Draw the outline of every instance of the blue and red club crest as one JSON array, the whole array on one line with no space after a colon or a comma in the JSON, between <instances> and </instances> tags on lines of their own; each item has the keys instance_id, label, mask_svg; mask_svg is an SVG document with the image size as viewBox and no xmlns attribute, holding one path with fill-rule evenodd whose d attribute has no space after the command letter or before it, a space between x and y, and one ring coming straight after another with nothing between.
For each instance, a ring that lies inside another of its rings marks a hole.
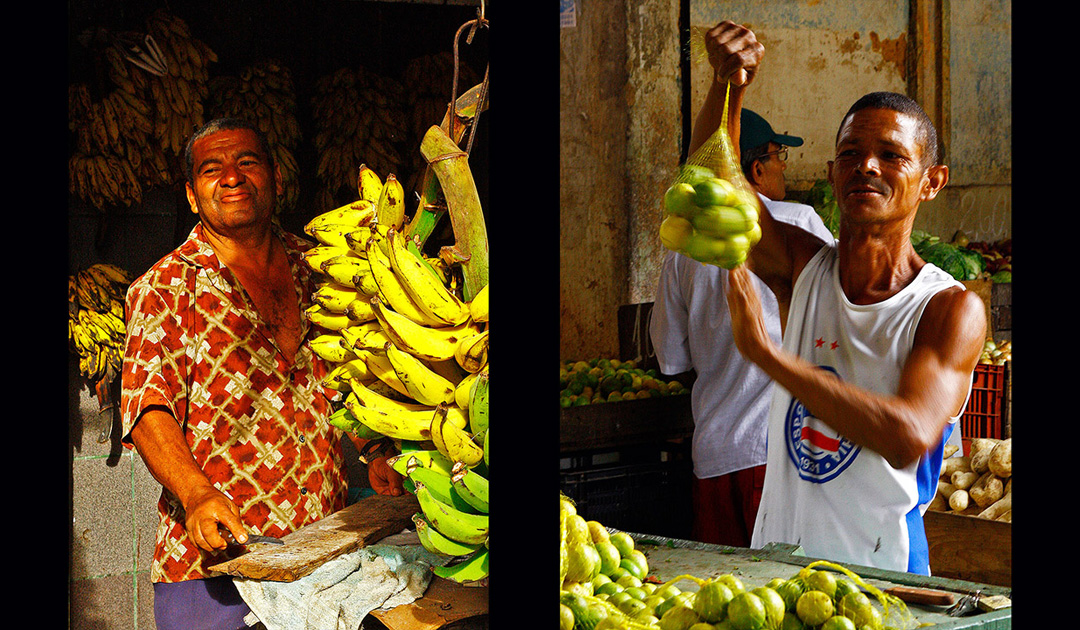
<instances>
[{"instance_id":1,"label":"blue and red club crest","mask_svg":"<svg viewBox=\"0 0 1080 630\"><path fill-rule=\"evenodd\" d=\"M814 417L801 401L792 397L785 419L785 440L789 456L802 479L814 483L824 483L838 476L855 460L861 448L838 433L821 421ZM826 366L818 366L828 371L839 377L834 369Z\"/></svg>"}]
</instances>

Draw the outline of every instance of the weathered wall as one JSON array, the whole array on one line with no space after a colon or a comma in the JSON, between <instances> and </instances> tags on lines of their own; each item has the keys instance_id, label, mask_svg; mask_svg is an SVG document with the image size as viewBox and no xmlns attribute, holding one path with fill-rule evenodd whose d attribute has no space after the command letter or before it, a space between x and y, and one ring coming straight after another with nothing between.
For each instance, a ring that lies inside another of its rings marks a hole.
<instances>
[{"instance_id":1,"label":"weathered wall","mask_svg":"<svg viewBox=\"0 0 1080 630\"><path fill-rule=\"evenodd\" d=\"M575 26L561 29L559 58L561 81L560 112L560 291L561 357L573 359L613 355L617 351L616 308L626 302L628 243L625 164L628 115L626 104L626 11L623 3L577 0Z\"/></svg>"},{"instance_id":2,"label":"weathered wall","mask_svg":"<svg viewBox=\"0 0 1080 630\"><path fill-rule=\"evenodd\" d=\"M948 17L948 69L949 131L946 138L946 159L950 169L950 182L938 199L924 207L915 226L949 239L959 228L974 240L992 241L1012 236L1011 202L1011 111L1012 105L1011 2L1004 0L980 0L976 2L950 2Z\"/></svg>"},{"instance_id":3,"label":"weathered wall","mask_svg":"<svg viewBox=\"0 0 1080 630\"><path fill-rule=\"evenodd\" d=\"M790 151L786 173L789 192L808 189L815 180L826 176L826 162L832 158L835 134L841 116L858 97L873 90L905 91L904 54L908 25L908 3L851 3L828 0L817 2L757 2L750 0L691 0L691 26L706 29L727 18L751 28L767 50L760 70L745 98L744 106L764 116L778 132L802 137L805 144ZM704 59L692 65L692 112L697 115L713 73Z\"/></svg>"}]
</instances>

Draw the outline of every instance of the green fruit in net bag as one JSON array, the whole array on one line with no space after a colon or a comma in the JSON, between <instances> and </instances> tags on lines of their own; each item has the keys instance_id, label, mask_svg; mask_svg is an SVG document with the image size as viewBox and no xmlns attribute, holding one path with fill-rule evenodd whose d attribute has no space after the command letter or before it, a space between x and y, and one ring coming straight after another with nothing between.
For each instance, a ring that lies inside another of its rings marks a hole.
<instances>
[{"instance_id":1,"label":"green fruit in net bag","mask_svg":"<svg viewBox=\"0 0 1080 630\"><path fill-rule=\"evenodd\" d=\"M669 215L664 218L659 229L659 235L661 242L664 247L673 251L682 251L686 246L688 241L693 234L693 226L690 221L682 217L674 215Z\"/></svg>"},{"instance_id":2,"label":"green fruit in net bag","mask_svg":"<svg viewBox=\"0 0 1080 630\"><path fill-rule=\"evenodd\" d=\"M728 587L734 595L745 591L744 583L732 574L724 574L716 578L716 581L722 583Z\"/></svg>"},{"instance_id":3,"label":"green fruit in net bag","mask_svg":"<svg viewBox=\"0 0 1080 630\"><path fill-rule=\"evenodd\" d=\"M640 585L640 580L644 579L645 573L639 563L630 557L625 557L620 560L619 566L625 570L639 581L638 585Z\"/></svg>"},{"instance_id":4,"label":"green fruit in net bag","mask_svg":"<svg viewBox=\"0 0 1080 630\"><path fill-rule=\"evenodd\" d=\"M577 514L573 514L568 516L566 520L567 534L567 540L568 544L585 543L592 545L591 535L589 532L587 522L583 517Z\"/></svg>"},{"instance_id":5,"label":"green fruit in net bag","mask_svg":"<svg viewBox=\"0 0 1080 630\"><path fill-rule=\"evenodd\" d=\"M713 630L716 628L712 624L705 622L699 622L689 627L688 630Z\"/></svg>"},{"instance_id":6,"label":"green fruit in net bag","mask_svg":"<svg viewBox=\"0 0 1080 630\"><path fill-rule=\"evenodd\" d=\"M598 552L591 543L572 542L567 545L568 553L568 564L565 579L574 582L589 582L599 573L601 560Z\"/></svg>"},{"instance_id":7,"label":"green fruit in net bag","mask_svg":"<svg viewBox=\"0 0 1080 630\"><path fill-rule=\"evenodd\" d=\"M857 627L853 621L846 617L838 615L834 615L825 621L821 626L819 630L858 630Z\"/></svg>"},{"instance_id":8,"label":"green fruit in net bag","mask_svg":"<svg viewBox=\"0 0 1080 630\"><path fill-rule=\"evenodd\" d=\"M732 206L737 198L735 194L736 188L728 180L717 177L710 177L702 180L693 185L695 193L693 199L694 204L702 208L709 206Z\"/></svg>"},{"instance_id":9,"label":"green fruit in net bag","mask_svg":"<svg viewBox=\"0 0 1080 630\"><path fill-rule=\"evenodd\" d=\"M806 590L804 582L799 578L792 578L785 581L777 587L775 589L785 602L786 609L790 611L794 610L798 599Z\"/></svg>"},{"instance_id":10,"label":"green fruit in net bag","mask_svg":"<svg viewBox=\"0 0 1080 630\"><path fill-rule=\"evenodd\" d=\"M783 584L787 580L777 577L779 578L773 578L768 581L765 586L774 590L776 590L779 585Z\"/></svg>"},{"instance_id":11,"label":"green fruit in net bag","mask_svg":"<svg viewBox=\"0 0 1080 630\"><path fill-rule=\"evenodd\" d=\"M729 603L727 609L727 616L735 630L759 630L765 627L767 612L764 604L758 596L750 592L744 591L735 595Z\"/></svg>"},{"instance_id":12,"label":"green fruit in net bag","mask_svg":"<svg viewBox=\"0 0 1080 630\"><path fill-rule=\"evenodd\" d=\"M755 222L745 234L750 245L751 248L761 240L762 233L760 224Z\"/></svg>"},{"instance_id":13,"label":"green fruit in net bag","mask_svg":"<svg viewBox=\"0 0 1080 630\"><path fill-rule=\"evenodd\" d=\"M701 233L693 233L686 241L682 249L682 253L699 262L711 264L715 261L720 259L728 253L729 247L728 242L724 239L717 238Z\"/></svg>"},{"instance_id":14,"label":"green fruit in net bag","mask_svg":"<svg viewBox=\"0 0 1080 630\"><path fill-rule=\"evenodd\" d=\"M691 626L700 621L700 619L693 609L683 603L679 603L667 610L660 618L659 626L661 630L686 630Z\"/></svg>"},{"instance_id":15,"label":"green fruit in net bag","mask_svg":"<svg viewBox=\"0 0 1080 630\"><path fill-rule=\"evenodd\" d=\"M812 570L806 578L806 585L812 590L816 590L824 592L831 598L835 597L837 579L831 572L820 570Z\"/></svg>"},{"instance_id":16,"label":"green fruit in net bag","mask_svg":"<svg viewBox=\"0 0 1080 630\"><path fill-rule=\"evenodd\" d=\"M858 629L867 626L877 629L881 627L882 623L881 614L868 596L861 592L855 591L846 594L841 598L837 606L837 614L850 619Z\"/></svg>"},{"instance_id":17,"label":"green fruit in net bag","mask_svg":"<svg viewBox=\"0 0 1080 630\"><path fill-rule=\"evenodd\" d=\"M773 589L766 587L758 587L749 591L760 598L765 607L766 613L766 626L769 628L777 628L782 621L786 608L784 601L778 593Z\"/></svg>"},{"instance_id":18,"label":"green fruit in net bag","mask_svg":"<svg viewBox=\"0 0 1080 630\"><path fill-rule=\"evenodd\" d=\"M705 179L717 177L715 173L711 168L705 166L694 164L685 164L680 168L679 180L690 184L691 186Z\"/></svg>"},{"instance_id":19,"label":"green fruit in net bag","mask_svg":"<svg viewBox=\"0 0 1080 630\"><path fill-rule=\"evenodd\" d=\"M702 209L691 217L690 222L697 231L716 237L723 238L746 233L752 226L754 222L748 221L743 211L737 208L728 206L709 206Z\"/></svg>"},{"instance_id":20,"label":"green fruit in net bag","mask_svg":"<svg viewBox=\"0 0 1080 630\"><path fill-rule=\"evenodd\" d=\"M606 528L599 522L592 520L586 523L589 530L591 539L594 544L601 542L609 542L610 535Z\"/></svg>"},{"instance_id":21,"label":"green fruit in net bag","mask_svg":"<svg viewBox=\"0 0 1080 630\"><path fill-rule=\"evenodd\" d=\"M616 547L619 552L621 557L625 558L629 556L631 551L635 548L635 543L633 539L628 533L619 531L614 533L610 534L609 539Z\"/></svg>"},{"instance_id":22,"label":"green fruit in net bag","mask_svg":"<svg viewBox=\"0 0 1080 630\"><path fill-rule=\"evenodd\" d=\"M560 604L560 630L572 630L574 626L575 620L572 610L564 604Z\"/></svg>"},{"instance_id":23,"label":"green fruit in net bag","mask_svg":"<svg viewBox=\"0 0 1080 630\"><path fill-rule=\"evenodd\" d=\"M663 200L664 208L667 214L671 215L689 218L697 209L694 203L695 190L692 184L685 182L677 182L669 187L665 193Z\"/></svg>"},{"instance_id":24,"label":"green fruit in net bag","mask_svg":"<svg viewBox=\"0 0 1080 630\"><path fill-rule=\"evenodd\" d=\"M741 203L734 206L740 210L748 222L757 222L759 219L759 212L756 203Z\"/></svg>"},{"instance_id":25,"label":"green fruit in net bag","mask_svg":"<svg viewBox=\"0 0 1080 630\"><path fill-rule=\"evenodd\" d=\"M831 597L825 592L818 590L809 590L800 596L796 604L796 613L800 620L807 625L812 626L820 625L833 615L835 609Z\"/></svg>"},{"instance_id":26,"label":"green fruit in net bag","mask_svg":"<svg viewBox=\"0 0 1080 630\"><path fill-rule=\"evenodd\" d=\"M841 602L848 594L856 593L861 595L869 601L869 598L863 593L859 589L851 580L845 577L841 577L836 579L836 585L833 597L834 601L838 609Z\"/></svg>"},{"instance_id":27,"label":"green fruit in net bag","mask_svg":"<svg viewBox=\"0 0 1080 630\"><path fill-rule=\"evenodd\" d=\"M778 630L805 630L807 626L802 622L794 612L790 611L786 611L780 624Z\"/></svg>"},{"instance_id":28,"label":"green fruit in net bag","mask_svg":"<svg viewBox=\"0 0 1080 630\"><path fill-rule=\"evenodd\" d=\"M618 567L621 557L615 545L609 540L597 543L594 546L599 555L601 564L600 573L610 578L610 576L614 569Z\"/></svg>"},{"instance_id":29,"label":"green fruit in net bag","mask_svg":"<svg viewBox=\"0 0 1080 630\"><path fill-rule=\"evenodd\" d=\"M646 555L639 549L633 549L625 559L628 559L639 566L641 573L640 578L643 580L648 573L648 563Z\"/></svg>"},{"instance_id":30,"label":"green fruit in net bag","mask_svg":"<svg viewBox=\"0 0 1080 630\"><path fill-rule=\"evenodd\" d=\"M645 603L639 599L631 598L621 603L618 607L621 612L628 616L632 616L637 613L647 608Z\"/></svg>"},{"instance_id":31,"label":"green fruit in net bag","mask_svg":"<svg viewBox=\"0 0 1080 630\"><path fill-rule=\"evenodd\" d=\"M724 618L728 605L734 596L730 589L725 584L714 581L708 581L699 588L694 600L694 609L703 620L714 625Z\"/></svg>"}]
</instances>

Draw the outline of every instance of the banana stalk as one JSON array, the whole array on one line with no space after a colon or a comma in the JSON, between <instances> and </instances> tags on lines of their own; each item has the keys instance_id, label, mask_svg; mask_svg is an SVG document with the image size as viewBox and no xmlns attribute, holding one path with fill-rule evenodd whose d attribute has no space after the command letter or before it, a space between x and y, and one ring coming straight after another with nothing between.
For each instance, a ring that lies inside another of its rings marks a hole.
<instances>
[{"instance_id":1,"label":"banana stalk","mask_svg":"<svg viewBox=\"0 0 1080 630\"><path fill-rule=\"evenodd\" d=\"M475 183L468 162L468 157L448 135L444 130L437 126L432 126L425 135L421 143L421 153L438 178L446 203L456 241L453 254L460 262L464 281L463 298L467 302L488 283L489 268L487 230Z\"/></svg>"},{"instance_id":2,"label":"banana stalk","mask_svg":"<svg viewBox=\"0 0 1080 630\"><path fill-rule=\"evenodd\" d=\"M425 171L422 182L419 204L405 232L410 238L417 236L421 249L447 209L437 204L441 190L439 179L430 166ZM477 85L457 99L455 110L456 116L451 117L449 107L440 125L443 130L450 129L453 121L453 128L448 134L455 144L460 142L468 125L478 114L486 109L486 101L482 93L483 85Z\"/></svg>"}]
</instances>

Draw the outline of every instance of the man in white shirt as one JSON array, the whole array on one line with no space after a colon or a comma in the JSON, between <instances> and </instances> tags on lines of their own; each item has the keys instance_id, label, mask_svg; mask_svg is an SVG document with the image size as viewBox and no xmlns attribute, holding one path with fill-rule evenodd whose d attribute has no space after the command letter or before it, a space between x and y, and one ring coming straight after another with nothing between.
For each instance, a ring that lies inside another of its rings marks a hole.
<instances>
[{"instance_id":1,"label":"man in white shirt","mask_svg":"<svg viewBox=\"0 0 1080 630\"><path fill-rule=\"evenodd\" d=\"M769 422L767 475L751 543L756 548L775 542L802 546L805 556L883 569L930 575L929 558L921 511L935 491L943 453L943 440L963 412L987 328L982 300L942 270L920 258L911 244L911 229L921 202L933 200L948 182L948 167L942 163L936 128L917 102L902 93L872 92L858 99L841 119L826 172L841 214L837 239L824 241L773 219L766 205L758 215L763 234L746 263L728 273L727 296L736 348L775 380ZM717 77L705 102L730 96L729 112L738 112L766 49L748 28L726 21L706 33L706 47ZM781 346L767 332L758 282L769 285L788 319ZM705 109L695 122L695 135L710 135L722 120ZM739 138L738 116L731 114L729 134Z\"/></svg>"},{"instance_id":2,"label":"man in white shirt","mask_svg":"<svg viewBox=\"0 0 1080 630\"><path fill-rule=\"evenodd\" d=\"M662 373L670 376L693 370L696 375L690 399L695 423L692 452L694 474L692 538L703 542L748 548L764 481L766 457L766 418L771 398L771 379L756 366L743 358L733 344L729 312L724 294L728 271L717 266L702 264L682 254L667 251L650 322L651 337ZM740 155L744 174L775 218L793 224L826 240L833 238L811 206L781 201L786 195L785 171L788 147L802 146L803 138L776 133L764 117L744 108L741 117ZM779 343L781 324L776 300L763 284L759 284L770 335ZM691 156L701 142L690 147Z\"/></svg>"}]
</instances>

